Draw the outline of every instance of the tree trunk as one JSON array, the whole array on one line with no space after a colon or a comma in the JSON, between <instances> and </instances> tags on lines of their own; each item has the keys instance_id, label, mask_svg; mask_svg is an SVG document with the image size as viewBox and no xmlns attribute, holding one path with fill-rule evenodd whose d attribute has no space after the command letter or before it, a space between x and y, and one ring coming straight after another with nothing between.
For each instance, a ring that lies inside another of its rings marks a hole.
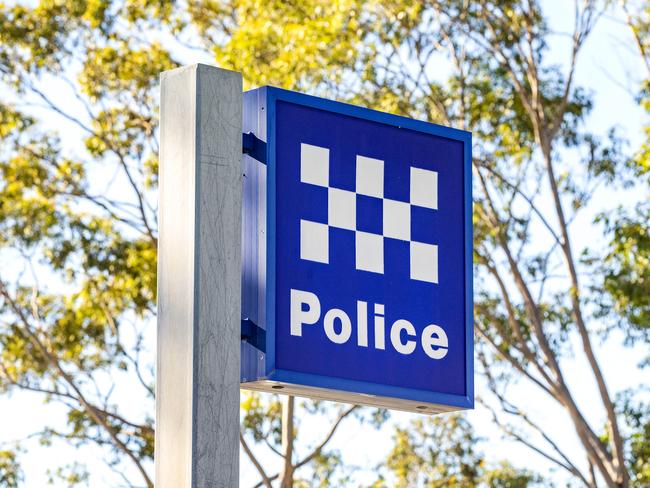
<instances>
[{"instance_id":1,"label":"tree trunk","mask_svg":"<svg viewBox=\"0 0 650 488\"><path fill-rule=\"evenodd\" d=\"M282 401L282 448L285 461L281 479L280 488L291 488L293 485L293 480L294 466L292 462L293 455L294 435L294 396L283 396Z\"/></svg>"}]
</instances>

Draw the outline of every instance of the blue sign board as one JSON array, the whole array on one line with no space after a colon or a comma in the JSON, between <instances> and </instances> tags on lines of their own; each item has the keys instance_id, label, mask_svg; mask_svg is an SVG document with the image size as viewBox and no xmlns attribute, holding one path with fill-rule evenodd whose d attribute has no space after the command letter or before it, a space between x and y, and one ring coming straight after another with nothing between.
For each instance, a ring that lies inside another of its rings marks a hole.
<instances>
[{"instance_id":1,"label":"blue sign board","mask_svg":"<svg viewBox=\"0 0 650 488\"><path fill-rule=\"evenodd\" d=\"M283 390L287 393L416 411L433 412L473 407L472 229L471 224L471 133L276 88L266 87L244 93L244 122L249 154L244 157L243 254L243 315L246 331L242 345L242 387L263 390Z\"/></svg>"}]
</instances>

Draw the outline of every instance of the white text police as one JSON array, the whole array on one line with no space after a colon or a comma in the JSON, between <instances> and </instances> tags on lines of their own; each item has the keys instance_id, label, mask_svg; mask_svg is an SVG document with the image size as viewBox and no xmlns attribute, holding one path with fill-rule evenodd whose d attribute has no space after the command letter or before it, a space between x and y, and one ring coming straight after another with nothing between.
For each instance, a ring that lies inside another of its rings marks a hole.
<instances>
[{"instance_id":1,"label":"white text police","mask_svg":"<svg viewBox=\"0 0 650 488\"><path fill-rule=\"evenodd\" d=\"M349 314L340 309L334 308L326 311L321 322L321 306L319 298L312 292L290 289L290 329L291 335L300 337L303 333L303 327L313 327L321 324L328 339L335 344L343 344L348 342L352 336L353 326ZM426 355L433 359L438 360L444 358L448 351L448 339L444 330L439 325L431 324L424 327L418 341L416 330L413 324L405 319L396 319L389 328L390 345L400 354L409 355L413 353L419 344ZM356 333L357 345L361 347L369 347L368 334L368 328L369 318L372 318L374 334L374 349L386 350L386 337L385 312L383 304L374 304L372 317L368 317L368 303L358 300L356 309Z\"/></svg>"}]
</instances>

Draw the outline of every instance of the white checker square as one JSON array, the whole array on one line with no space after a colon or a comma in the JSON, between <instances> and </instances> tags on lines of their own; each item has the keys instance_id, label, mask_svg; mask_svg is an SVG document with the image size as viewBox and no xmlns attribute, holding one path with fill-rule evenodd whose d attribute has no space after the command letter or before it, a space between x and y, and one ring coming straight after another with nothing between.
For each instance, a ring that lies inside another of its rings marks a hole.
<instances>
[{"instance_id":1,"label":"white checker square","mask_svg":"<svg viewBox=\"0 0 650 488\"><path fill-rule=\"evenodd\" d=\"M301 143L301 182L325 187L329 187L329 149L304 143Z\"/></svg>"},{"instance_id":2,"label":"white checker square","mask_svg":"<svg viewBox=\"0 0 650 488\"><path fill-rule=\"evenodd\" d=\"M433 209L438 209L438 172L412 167L410 169L410 204Z\"/></svg>"},{"instance_id":3,"label":"white checker square","mask_svg":"<svg viewBox=\"0 0 650 488\"><path fill-rule=\"evenodd\" d=\"M329 263L329 232L328 225L300 219L300 255L301 259L323 263Z\"/></svg>"},{"instance_id":4,"label":"white checker square","mask_svg":"<svg viewBox=\"0 0 650 488\"><path fill-rule=\"evenodd\" d=\"M384 161L363 156L357 155L356 160L356 192L360 194L379 198L383 198L384 192Z\"/></svg>"},{"instance_id":5,"label":"white checker square","mask_svg":"<svg viewBox=\"0 0 650 488\"><path fill-rule=\"evenodd\" d=\"M351 230L356 230L356 193L334 188L328 188L328 224L333 227Z\"/></svg>"},{"instance_id":6,"label":"white checker square","mask_svg":"<svg viewBox=\"0 0 650 488\"><path fill-rule=\"evenodd\" d=\"M384 270L384 255L383 236L364 232L356 231L355 251L356 269L368 271L383 274Z\"/></svg>"},{"instance_id":7,"label":"white checker square","mask_svg":"<svg viewBox=\"0 0 650 488\"><path fill-rule=\"evenodd\" d=\"M410 241L411 235L411 217L410 204L403 202L387 199L383 199L383 236L398 239L406 241Z\"/></svg>"},{"instance_id":8,"label":"white checker square","mask_svg":"<svg viewBox=\"0 0 650 488\"><path fill-rule=\"evenodd\" d=\"M433 283L438 283L438 246L417 242L410 242L410 275L411 279Z\"/></svg>"}]
</instances>

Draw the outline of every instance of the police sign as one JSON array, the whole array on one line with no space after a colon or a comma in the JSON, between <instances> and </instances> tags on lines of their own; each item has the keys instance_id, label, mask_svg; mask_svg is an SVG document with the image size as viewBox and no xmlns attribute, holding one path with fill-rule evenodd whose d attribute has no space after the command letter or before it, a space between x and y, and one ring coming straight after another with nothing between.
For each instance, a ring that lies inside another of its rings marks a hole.
<instances>
[{"instance_id":1,"label":"police sign","mask_svg":"<svg viewBox=\"0 0 650 488\"><path fill-rule=\"evenodd\" d=\"M242 387L416 411L434 412L473 407L472 229L471 224L471 133L270 87L244 93L244 127L245 137L242 262Z\"/></svg>"}]
</instances>

